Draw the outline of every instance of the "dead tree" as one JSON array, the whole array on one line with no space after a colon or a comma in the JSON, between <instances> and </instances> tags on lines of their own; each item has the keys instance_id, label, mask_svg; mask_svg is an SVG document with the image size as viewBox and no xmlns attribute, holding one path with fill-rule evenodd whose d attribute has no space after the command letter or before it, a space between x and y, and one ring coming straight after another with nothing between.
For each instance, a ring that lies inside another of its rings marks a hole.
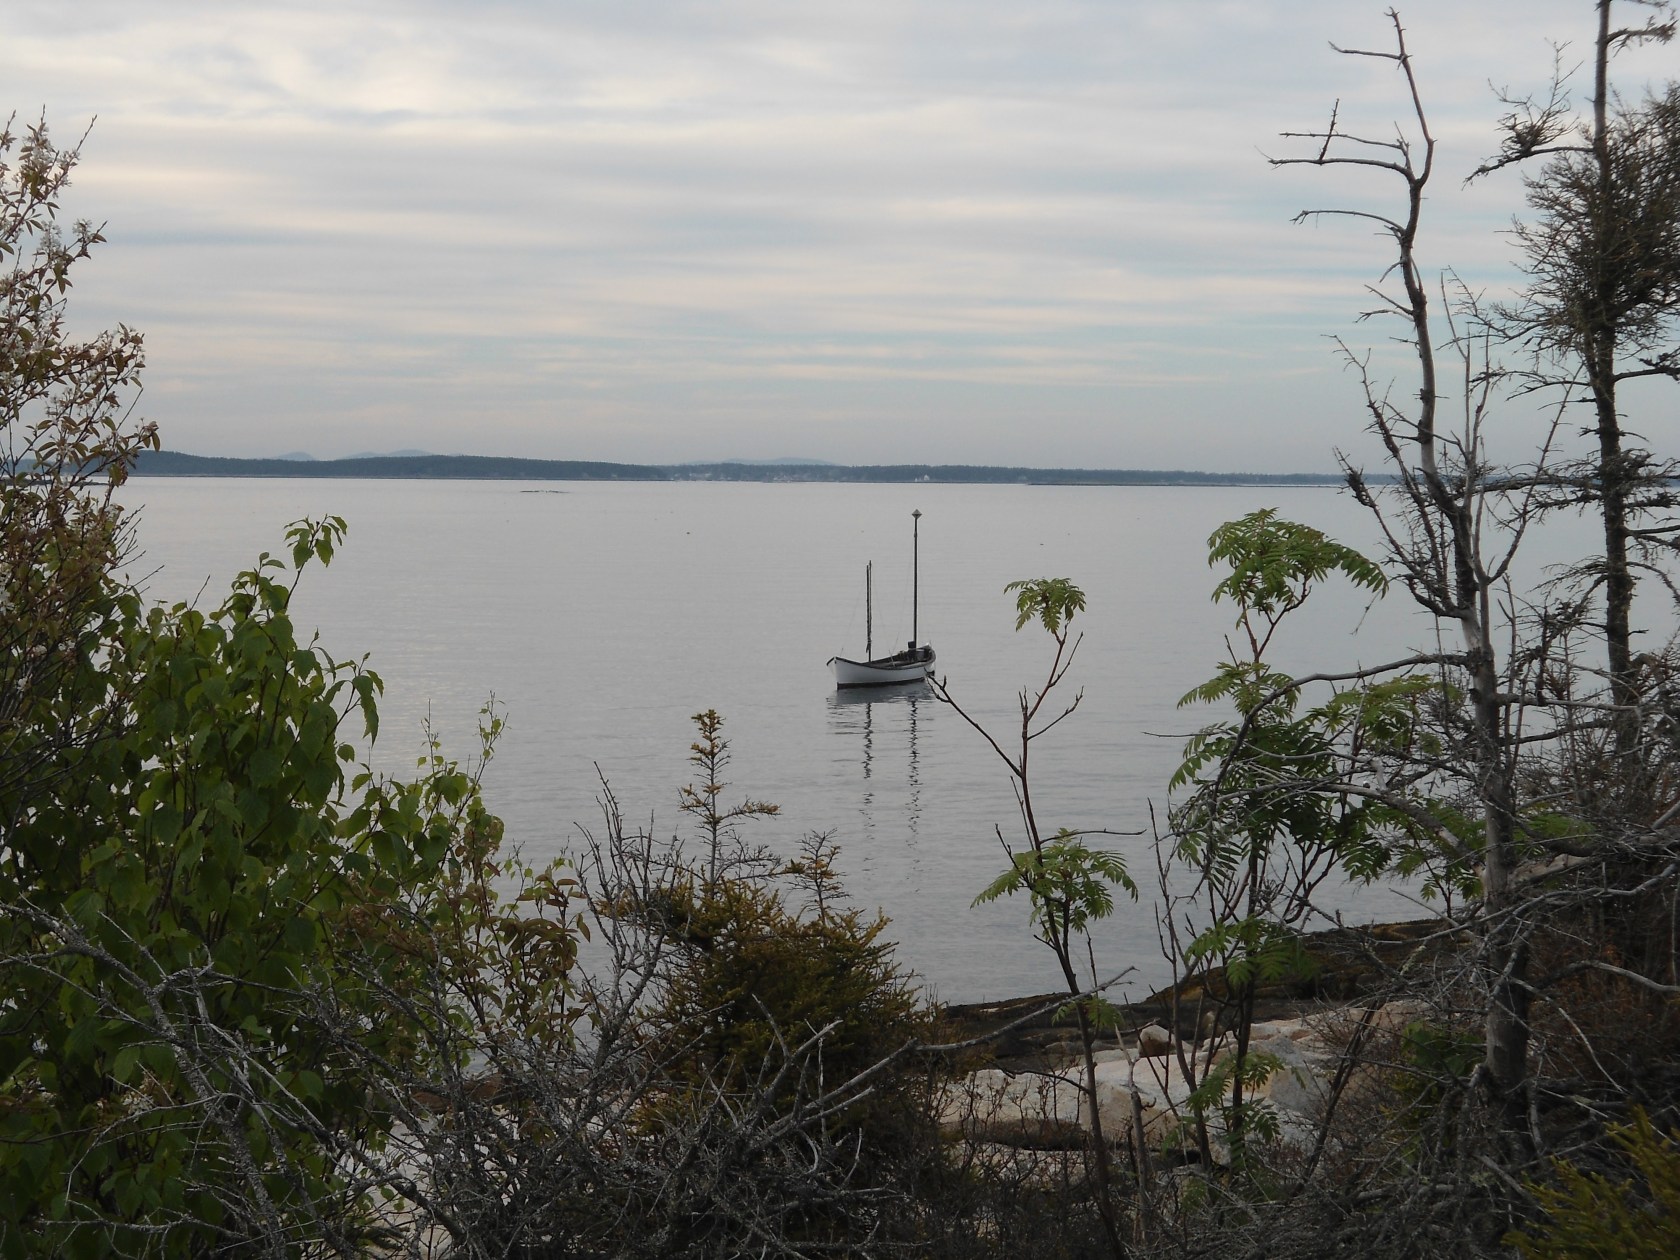
<instances>
[{"instance_id":1,"label":"dead tree","mask_svg":"<svg viewBox=\"0 0 1680 1260\"><path fill-rule=\"evenodd\" d=\"M1296 221L1342 216L1376 224L1393 242L1392 284L1370 287L1378 303L1365 317L1397 319L1415 359L1418 385L1412 401L1400 401L1371 374L1369 357L1342 350L1362 381L1369 430L1378 438L1397 484L1391 495L1377 492L1348 457L1341 456L1349 487L1380 522L1390 563L1416 603L1454 631L1457 643L1437 654L1445 696L1462 687L1465 702L1445 715L1456 764L1442 764L1442 779L1462 776L1481 836L1459 836L1462 851L1472 855L1481 890L1480 915L1485 931L1482 973L1488 990L1481 1084L1514 1133L1527 1129L1529 1016L1528 955L1515 878L1519 858L1518 767L1524 704L1520 662L1500 646L1509 636L1501 601L1506 576L1532 511L1534 473L1518 478L1489 464L1484 434L1495 374L1478 360L1482 330L1448 321L1446 343L1462 368L1463 408L1456 430L1447 428L1430 291L1415 250L1426 188L1434 172L1435 146L1399 15L1390 9L1394 51L1335 50L1392 64L1403 78L1410 119L1390 137L1374 138L1343 130L1337 106L1324 130L1284 134L1317 147L1311 156L1271 158L1272 165L1375 169L1400 179L1405 191L1399 215L1363 209L1305 210ZM1502 545L1489 548L1495 522L1505 525ZM1542 466L1550 451L1547 442L1534 466ZM1474 304L1461 317L1475 322Z\"/></svg>"}]
</instances>

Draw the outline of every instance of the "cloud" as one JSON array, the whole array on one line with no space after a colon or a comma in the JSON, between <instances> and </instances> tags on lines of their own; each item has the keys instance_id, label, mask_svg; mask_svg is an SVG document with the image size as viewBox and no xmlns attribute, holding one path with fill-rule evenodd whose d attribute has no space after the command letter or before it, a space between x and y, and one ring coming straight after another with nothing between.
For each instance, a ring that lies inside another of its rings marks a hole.
<instances>
[{"instance_id":1,"label":"cloud","mask_svg":"<svg viewBox=\"0 0 1680 1260\"><path fill-rule=\"evenodd\" d=\"M250 455L306 446L320 456L391 446L660 461L776 451L871 463L889 445L906 459L1112 464L1131 451L1183 467L1220 455L1263 469L1321 467L1359 409L1322 336L1347 333L1389 255L1366 225L1288 222L1304 206L1392 207L1394 189L1376 178L1267 166L1263 155L1294 152L1278 131L1319 128L1338 99L1344 124L1386 135L1405 102L1392 62L1334 56L1325 44L1387 48L1383 14L1324 1L1190 4L901 0L832 7L768 3L363 3L119 5L97 1L10 14L0 70L24 114L44 107L61 139L97 113L70 211L109 221L111 242L77 281L79 318L130 323L148 332L152 410L171 446ZM1513 282L1503 228L1521 199L1515 177L1462 189L1458 181L1493 144L1490 81L1540 85L1551 65L1546 35L1589 36L1578 2L1425 2L1405 14L1440 149L1424 244L1426 265L1454 265L1479 288ZM1628 57L1623 82L1669 70L1671 54Z\"/></svg>"}]
</instances>

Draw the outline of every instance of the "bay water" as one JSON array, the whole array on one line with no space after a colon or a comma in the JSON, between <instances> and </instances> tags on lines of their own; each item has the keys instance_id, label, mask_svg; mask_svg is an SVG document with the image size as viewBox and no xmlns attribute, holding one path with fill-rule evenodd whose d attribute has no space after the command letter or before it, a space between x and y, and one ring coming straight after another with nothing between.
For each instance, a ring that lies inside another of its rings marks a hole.
<instances>
[{"instance_id":1,"label":"bay water","mask_svg":"<svg viewBox=\"0 0 1680 1260\"><path fill-rule=\"evenodd\" d=\"M1217 524L1266 506L1376 554L1377 536L1369 515L1337 490L1309 488L401 481L134 478L122 493L138 514L141 554L130 567L155 599L213 605L262 550L284 555L284 525L303 516L344 515L349 539L330 569L305 575L293 614L337 658L366 656L386 683L374 764L394 773L412 769L428 719L451 756L471 757L480 708L493 697L508 725L485 776L487 799L529 861L564 853L600 821L601 782L607 780L629 823L666 835L693 829L676 807L680 785L694 781L692 714L717 709L731 745L724 805L749 797L780 804L779 817L747 824L747 836L791 857L805 832L831 832L854 904L886 912L901 958L941 1000L970 1002L1052 990L1061 982L1050 954L1033 940L1022 900L970 905L1007 862L1000 841L1020 840L1017 802L998 756L956 711L924 694L859 699L835 693L827 658L864 654L864 563L875 562L875 651L887 652L911 638L911 510L920 510L920 638L933 644L953 695L1009 749L1019 744L1019 691L1043 681L1053 645L1040 628L1015 629L1010 580L1066 576L1086 591L1090 606L1073 623L1084 635L1061 695L1084 694L1077 710L1032 748L1033 791L1043 823L1121 832L1100 842L1124 854L1145 891L1096 930L1097 968L1106 975L1132 967L1129 997L1165 982L1152 905L1152 818L1165 821L1166 787L1186 736L1214 715L1176 703L1224 657L1235 610L1211 603L1205 540ZM1275 665L1296 672L1372 665L1433 644L1433 629L1398 592L1380 603L1331 581L1285 629ZM1340 889L1335 905L1351 922L1416 915L1408 889ZM1578 522L1553 552L1590 541Z\"/></svg>"}]
</instances>

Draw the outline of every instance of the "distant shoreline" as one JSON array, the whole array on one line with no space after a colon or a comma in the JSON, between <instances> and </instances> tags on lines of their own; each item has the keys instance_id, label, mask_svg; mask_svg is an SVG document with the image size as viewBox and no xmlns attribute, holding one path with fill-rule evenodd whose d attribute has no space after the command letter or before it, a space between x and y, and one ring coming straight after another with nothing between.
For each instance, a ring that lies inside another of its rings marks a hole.
<instances>
[{"instance_id":1,"label":"distant shoreline","mask_svg":"<svg viewBox=\"0 0 1680 1260\"><path fill-rule=\"evenodd\" d=\"M330 460L250 459L199 456L173 451L142 452L131 472L138 476L517 480L540 481L625 481L648 482L703 481L793 483L958 484L1011 484L1077 486L1340 486L1345 478L1334 473L1222 473L1181 470L1083 469L956 465L863 465L735 463L656 465L455 455L375 456Z\"/></svg>"}]
</instances>

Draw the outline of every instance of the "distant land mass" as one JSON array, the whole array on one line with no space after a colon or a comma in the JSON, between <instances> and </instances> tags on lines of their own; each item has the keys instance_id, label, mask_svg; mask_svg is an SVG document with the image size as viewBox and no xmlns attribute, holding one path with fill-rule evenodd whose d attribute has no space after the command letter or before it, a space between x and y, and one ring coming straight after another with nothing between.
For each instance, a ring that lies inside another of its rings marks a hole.
<instances>
[{"instance_id":1,"label":"distant land mass","mask_svg":"<svg viewBox=\"0 0 1680 1260\"><path fill-rule=\"evenodd\" d=\"M664 468L599 462L421 454L368 455L329 460L286 458L248 459L200 456L172 451L147 451L140 454L132 471L134 475L147 476L531 480L618 480L659 481L672 479Z\"/></svg>"},{"instance_id":2,"label":"distant land mass","mask_svg":"<svg viewBox=\"0 0 1680 1260\"><path fill-rule=\"evenodd\" d=\"M782 457L773 459L740 459L732 458L724 460L696 461L687 461L673 467L681 467L729 465L764 466L812 466L835 467L832 461L799 457Z\"/></svg>"},{"instance_id":3,"label":"distant land mass","mask_svg":"<svg viewBox=\"0 0 1680 1260\"><path fill-rule=\"evenodd\" d=\"M1324 486L1342 484L1343 476L1335 473L1268 473L1168 470L1039 468L965 465L842 465L817 462L733 462L657 465L456 455L398 454L323 460L300 458L300 453L274 458L248 459L200 456L172 451L150 451L140 454L132 473L141 476L531 480L556 481L693 481L879 483L1187 486L1191 485Z\"/></svg>"}]
</instances>

